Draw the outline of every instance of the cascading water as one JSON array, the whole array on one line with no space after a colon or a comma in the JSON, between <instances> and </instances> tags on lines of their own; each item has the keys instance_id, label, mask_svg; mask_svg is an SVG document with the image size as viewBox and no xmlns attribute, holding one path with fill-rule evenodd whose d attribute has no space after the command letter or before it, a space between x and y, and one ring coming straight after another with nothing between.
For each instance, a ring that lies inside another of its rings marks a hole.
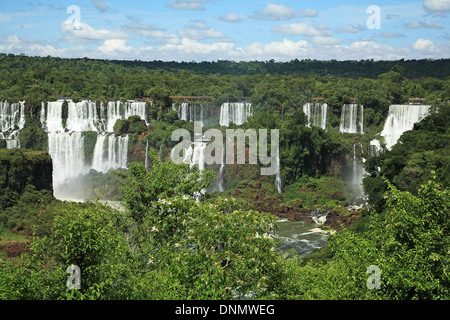
<instances>
[{"instance_id":1,"label":"cascading water","mask_svg":"<svg viewBox=\"0 0 450 320\"><path fill-rule=\"evenodd\" d=\"M172 105L172 109L177 112L179 118L182 120L189 122L200 122L202 127L204 126L204 109L202 104L190 104L185 102L180 105L176 105L174 102Z\"/></svg>"},{"instance_id":2,"label":"cascading water","mask_svg":"<svg viewBox=\"0 0 450 320\"><path fill-rule=\"evenodd\" d=\"M352 104L345 104L342 108L340 128L340 132L345 133L357 133L364 134L364 108L362 105ZM357 111L359 106L359 112Z\"/></svg>"},{"instance_id":3,"label":"cascading water","mask_svg":"<svg viewBox=\"0 0 450 320\"><path fill-rule=\"evenodd\" d=\"M415 123L419 122L424 118L429 115L431 105L391 105L389 109L388 116L385 123L381 136L383 136L386 147L389 150L395 145L402 134L406 131L412 130Z\"/></svg>"},{"instance_id":4,"label":"cascading water","mask_svg":"<svg viewBox=\"0 0 450 320\"><path fill-rule=\"evenodd\" d=\"M276 171L275 182L275 186L278 192L281 193L282 193L282 188L281 190L282 185L281 174L280 162L279 153L279 147L278 147L276 159L277 173Z\"/></svg>"},{"instance_id":5,"label":"cascading water","mask_svg":"<svg viewBox=\"0 0 450 320\"><path fill-rule=\"evenodd\" d=\"M112 169L125 168L127 164L128 144L128 136L121 137L121 136L118 137L113 134L107 134L103 133L98 135L96 144L94 148L92 163L92 169L101 172L106 172Z\"/></svg>"},{"instance_id":6,"label":"cascading water","mask_svg":"<svg viewBox=\"0 0 450 320\"><path fill-rule=\"evenodd\" d=\"M308 121L307 125L308 127L315 126L319 127L325 130L326 130L327 122L327 109L328 107L326 103L322 104L316 103L315 104L311 103L306 103L303 107L303 111L307 117Z\"/></svg>"},{"instance_id":7,"label":"cascading water","mask_svg":"<svg viewBox=\"0 0 450 320\"><path fill-rule=\"evenodd\" d=\"M364 177L365 169L364 171L363 163L365 160L362 155L362 146L358 143L353 144L353 162L352 166L353 166L352 170L351 183L354 193L357 199L361 199L364 195L362 182Z\"/></svg>"},{"instance_id":8,"label":"cascading water","mask_svg":"<svg viewBox=\"0 0 450 320\"><path fill-rule=\"evenodd\" d=\"M69 179L77 177L82 174L87 173L88 169L85 165L84 152L84 137L81 132L69 131L67 133L63 127L62 108L64 100L57 100L59 101L48 102L46 107L42 103L41 116L41 124L48 133L48 151L52 159L53 167L53 184L55 191L55 195L57 195L59 187L68 182ZM74 111L70 115L74 118Z\"/></svg>"},{"instance_id":9,"label":"cascading water","mask_svg":"<svg viewBox=\"0 0 450 320\"><path fill-rule=\"evenodd\" d=\"M79 132L86 131L98 131L98 127L99 123L97 114L96 103L91 101L82 101L76 103L72 101L68 101L68 116L66 124L66 128L70 131L75 131Z\"/></svg>"},{"instance_id":10,"label":"cascading water","mask_svg":"<svg viewBox=\"0 0 450 320\"><path fill-rule=\"evenodd\" d=\"M56 197L59 193L60 188L70 180L84 174L88 173L91 168L101 172L106 172L111 169L126 168L128 159L128 136L117 136L113 134L115 122L119 119L127 119L135 114L148 123L148 118L146 114L146 103L130 100L124 103L117 101L108 103L105 111L104 103L100 101L100 116L95 102L85 100L76 103L67 99L67 119L63 119L63 108L64 100L42 103L40 122L48 134L48 148L53 161L53 183ZM91 162L90 159L85 159L84 132L97 132L97 137Z\"/></svg>"},{"instance_id":11,"label":"cascading water","mask_svg":"<svg viewBox=\"0 0 450 320\"><path fill-rule=\"evenodd\" d=\"M229 126L231 122L237 125L241 125L246 122L247 122L247 118L253 115L252 104L244 102L234 103L227 103L229 102L221 104L220 117L220 126L230 127Z\"/></svg>"},{"instance_id":12,"label":"cascading water","mask_svg":"<svg viewBox=\"0 0 450 320\"><path fill-rule=\"evenodd\" d=\"M84 135L80 132L48 132L48 142L49 154L51 155L53 166L53 185L55 188L55 193L57 193L58 187L68 182L69 179L75 178L82 174L86 174L89 168L86 168L84 154Z\"/></svg>"},{"instance_id":13,"label":"cascading water","mask_svg":"<svg viewBox=\"0 0 450 320\"><path fill-rule=\"evenodd\" d=\"M377 156L379 153L381 149L381 144L379 140L378 139L374 139L370 141L368 148L368 154L371 156Z\"/></svg>"},{"instance_id":14,"label":"cascading water","mask_svg":"<svg viewBox=\"0 0 450 320\"><path fill-rule=\"evenodd\" d=\"M219 169L218 179L219 181L219 191L221 192L225 191L225 181L224 183L225 175L226 164L225 155L225 150L226 149L222 148L222 162Z\"/></svg>"},{"instance_id":15,"label":"cascading water","mask_svg":"<svg viewBox=\"0 0 450 320\"><path fill-rule=\"evenodd\" d=\"M6 101L0 101L0 139L6 139L6 145L8 149L16 148L20 148L19 131L24 128L25 124L25 101L10 104Z\"/></svg>"},{"instance_id":16,"label":"cascading water","mask_svg":"<svg viewBox=\"0 0 450 320\"><path fill-rule=\"evenodd\" d=\"M120 101L111 101L107 103L107 108L106 131L110 132L114 132L114 126L117 120L123 120L128 118L134 115L140 116L145 121L148 126L149 124L146 109L146 103L132 100L130 100L123 103Z\"/></svg>"}]
</instances>

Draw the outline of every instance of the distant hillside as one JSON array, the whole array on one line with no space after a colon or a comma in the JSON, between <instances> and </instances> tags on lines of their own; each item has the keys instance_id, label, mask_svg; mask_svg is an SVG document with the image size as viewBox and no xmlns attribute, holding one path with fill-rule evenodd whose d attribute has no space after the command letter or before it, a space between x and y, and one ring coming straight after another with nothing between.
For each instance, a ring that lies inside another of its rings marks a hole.
<instances>
[{"instance_id":1,"label":"distant hillside","mask_svg":"<svg viewBox=\"0 0 450 320\"><path fill-rule=\"evenodd\" d=\"M430 77L443 79L450 76L450 59L396 60L386 61L363 60L357 61L353 60L343 61L332 60L328 61L310 60L293 60L289 62L261 61L239 62L222 60L211 62L181 62L149 61L103 60L83 58L77 59L68 59L49 57L29 57L24 55L0 54L0 70L7 68L24 69L30 69L41 68L44 63L47 68L75 68L83 69L87 67L100 70L117 71L123 71L124 67L138 73L155 72L177 72L184 71L197 74L242 75L269 74L278 74L282 75L297 74L318 75L322 76L327 75L355 78L373 78L390 70L394 65L399 65L405 68L405 78L411 78Z\"/></svg>"}]
</instances>

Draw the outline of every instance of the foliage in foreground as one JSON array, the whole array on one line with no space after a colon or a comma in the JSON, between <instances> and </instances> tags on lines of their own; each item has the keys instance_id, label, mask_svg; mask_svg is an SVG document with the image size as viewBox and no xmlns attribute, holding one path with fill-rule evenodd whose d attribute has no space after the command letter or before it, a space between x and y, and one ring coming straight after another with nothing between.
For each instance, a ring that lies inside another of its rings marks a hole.
<instances>
[{"instance_id":1,"label":"foliage in foreground","mask_svg":"<svg viewBox=\"0 0 450 320\"><path fill-rule=\"evenodd\" d=\"M189 167L178 167L170 162L160 162L154 157L152 170L144 170L137 164L126 178L124 197L128 211L124 214L95 203L90 207L72 206L57 215L52 235L35 239L32 246L33 254L25 254L19 259L0 258L0 299L238 299L246 296L261 299L449 299L449 215L449 191L441 187L433 178L419 189L417 195L398 190L386 180L390 190L386 193L388 212L370 216L368 227L347 229L332 236L327 249L333 253L325 259L304 261L291 252L287 255L278 251L272 235L276 227L275 218L271 215L250 210L241 210L233 199L218 198L196 200L197 194L212 178L207 175L200 175L194 168L195 181L179 178L180 169L189 174ZM81 289L68 289L66 285L69 275L66 271L71 264L81 268ZM171 190L175 181L180 185L177 193L167 194L164 185ZM381 273L370 274L367 269L374 265ZM148 202L136 203L138 193L146 198ZM374 282L380 286L371 287Z\"/></svg>"}]
</instances>

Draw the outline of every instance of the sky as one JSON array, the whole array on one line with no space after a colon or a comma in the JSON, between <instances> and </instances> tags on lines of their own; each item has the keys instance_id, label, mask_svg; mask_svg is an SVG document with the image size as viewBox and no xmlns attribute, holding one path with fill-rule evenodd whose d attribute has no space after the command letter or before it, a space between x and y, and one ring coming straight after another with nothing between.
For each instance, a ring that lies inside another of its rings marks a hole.
<instances>
[{"instance_id":1,"label":"sky","mask_svg":"<svg viewBox=\"0 0 450 320\"><path fill-rule=\"evenodd\" d=\"M0 0L0 52L36 56L49 56L69 58L117 59L121 60L204 61L230 60L239 61L289 61L294 59L341 60L353 60L370 59L379 60L418 59L428 58L437 59L450 57L450 0L406 0L388 1L382 0L312 1L274 0L157 0L139 1L94 0L46 1Z\"/></svg>"}]
</instances>

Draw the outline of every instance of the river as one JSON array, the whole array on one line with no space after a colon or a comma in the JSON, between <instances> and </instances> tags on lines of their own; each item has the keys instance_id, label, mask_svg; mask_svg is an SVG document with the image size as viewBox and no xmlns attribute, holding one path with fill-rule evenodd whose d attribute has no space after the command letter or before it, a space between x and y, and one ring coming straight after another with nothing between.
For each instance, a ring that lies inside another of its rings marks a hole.
<instances>
[{"instance_id":1,"label":"river","mask_svg":"<svg viewBox=\"0 0 450 320\"><path fill-rule=\"evenodd\" d=\"M301 221L292 222L286 219L277 221L279 229L275 232L274 238L277 240L284 240L283 243L277 246L283 251L287 251L293 248L301 257L309 253L316 248L320 248L327 243L325 232L319 229L320 224L314 223L308 223Z\"/></svg>"}]
</instances>

